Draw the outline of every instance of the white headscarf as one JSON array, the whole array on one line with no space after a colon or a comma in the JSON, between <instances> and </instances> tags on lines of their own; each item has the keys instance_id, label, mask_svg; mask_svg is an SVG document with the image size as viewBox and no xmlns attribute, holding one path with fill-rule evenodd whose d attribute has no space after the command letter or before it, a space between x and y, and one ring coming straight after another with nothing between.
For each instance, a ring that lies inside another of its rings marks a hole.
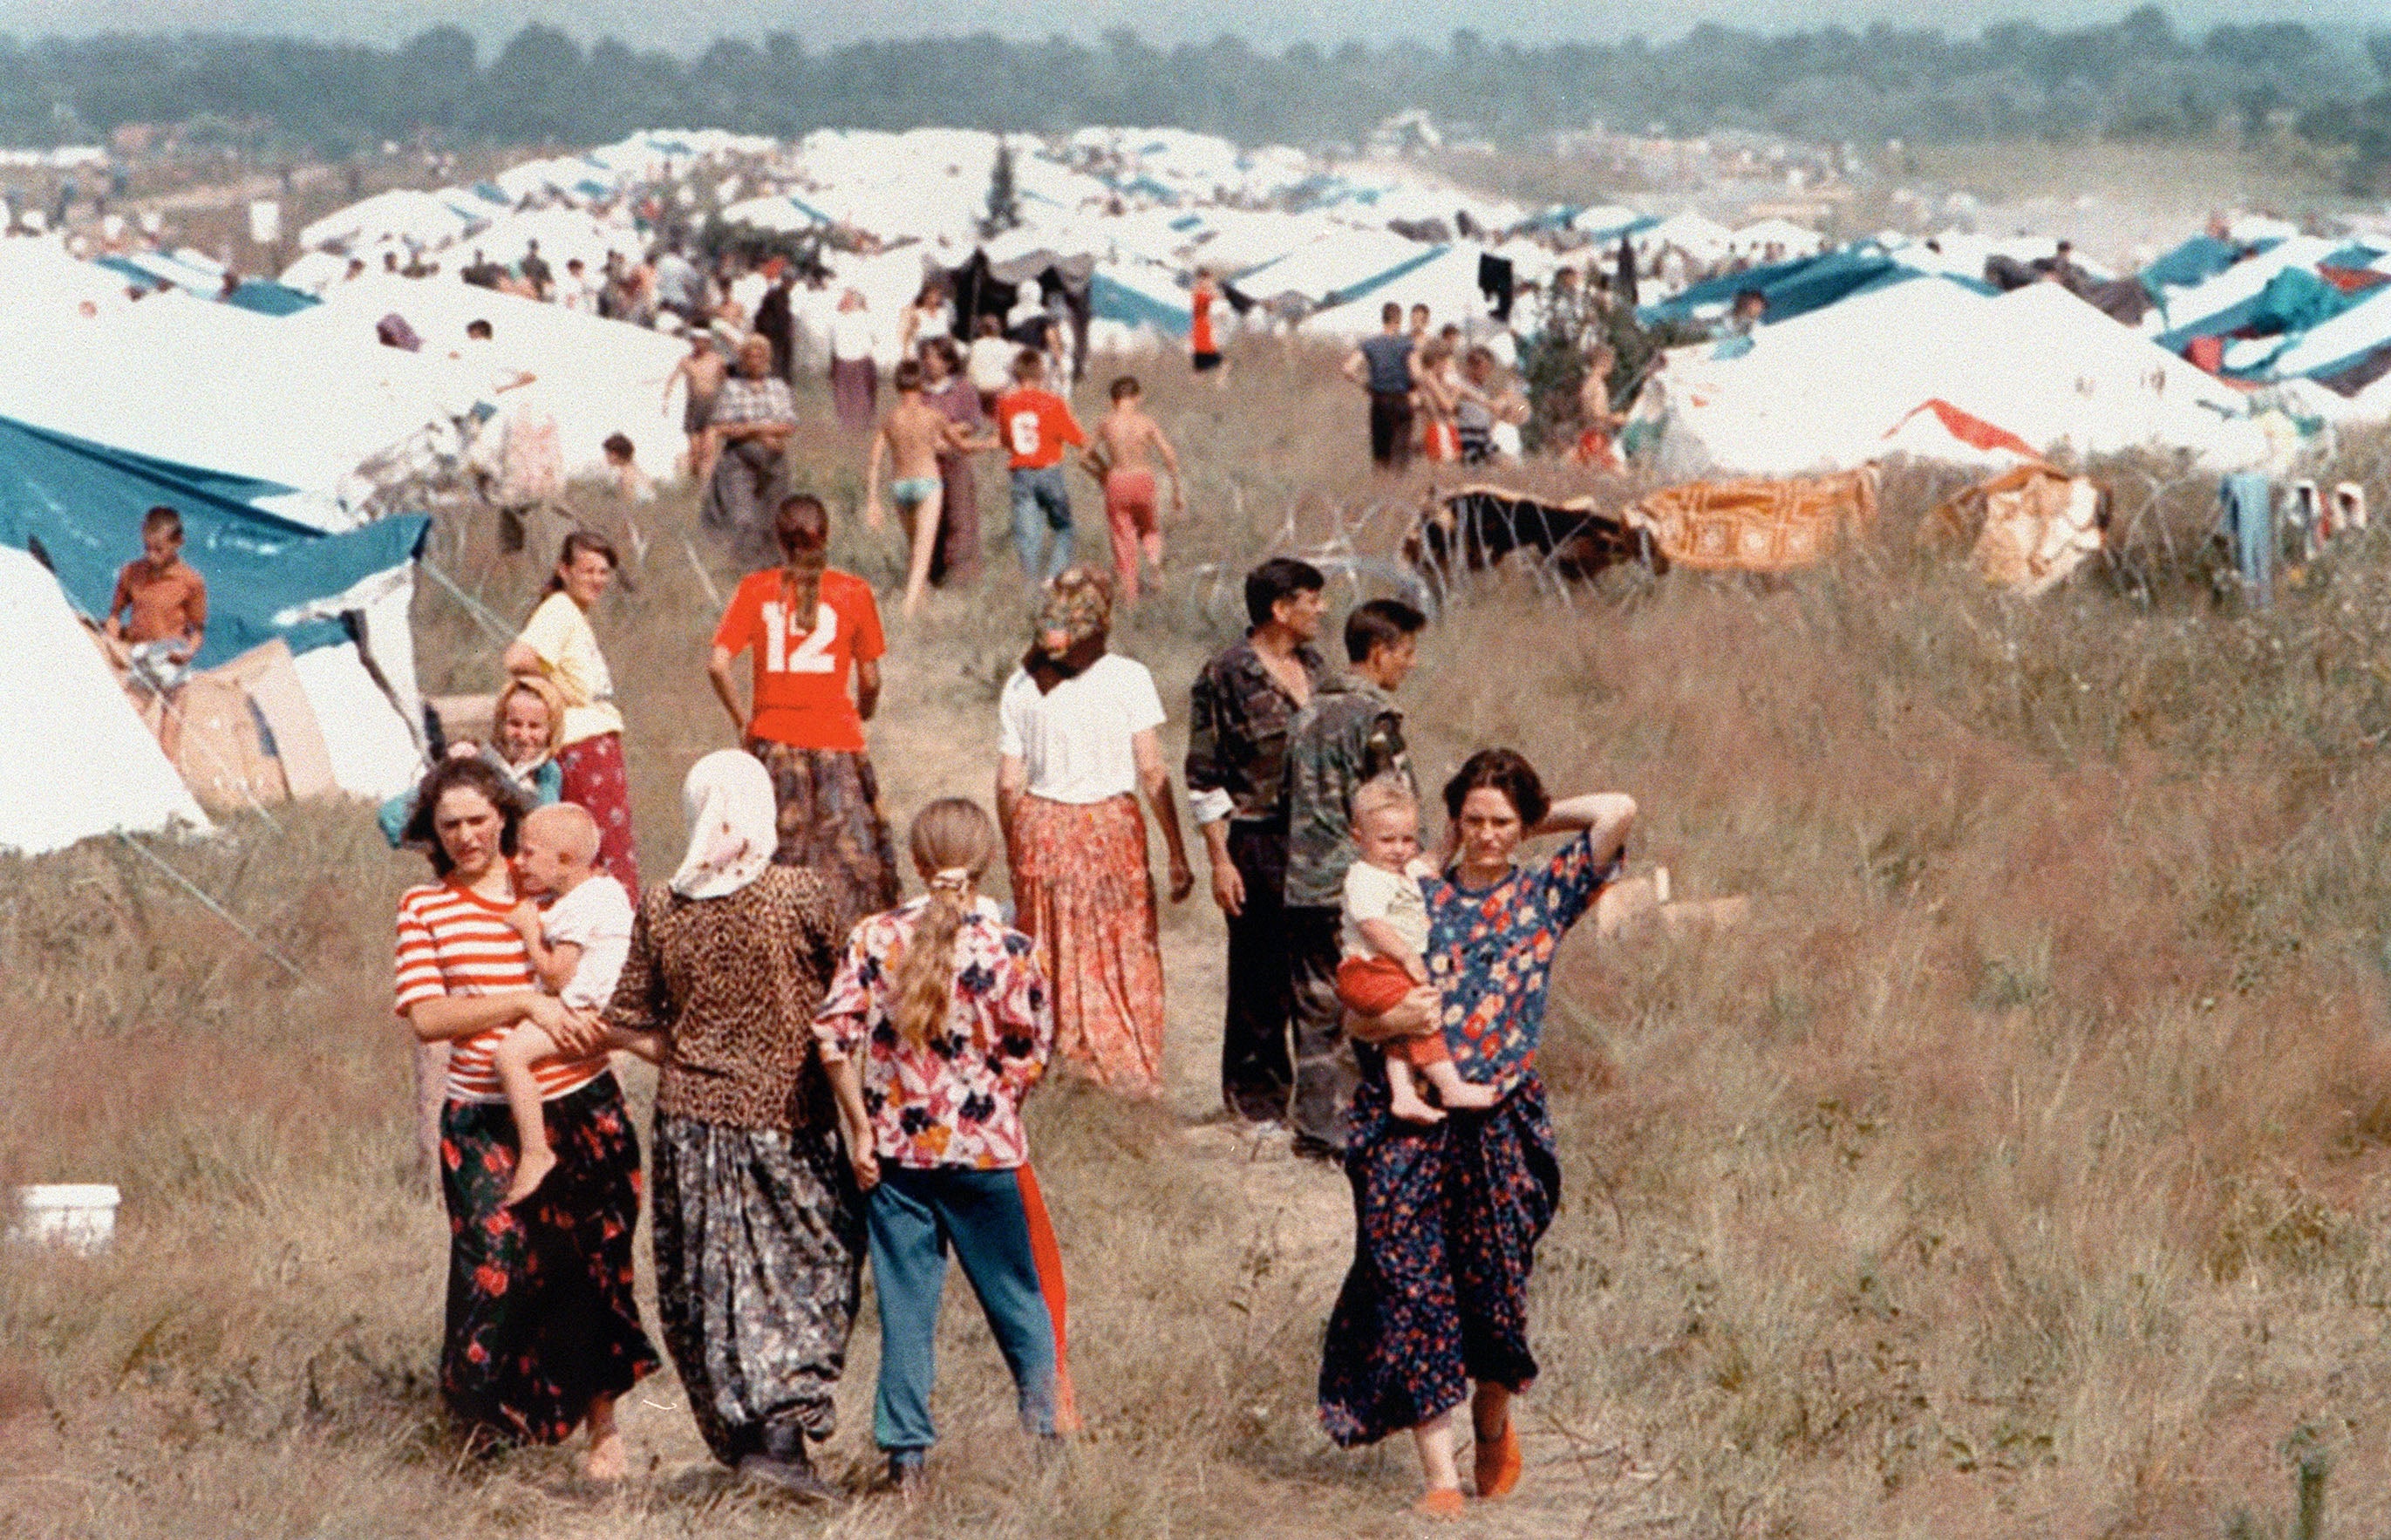
<instances>
[{"instance_id":1,"label":"white headscarf","mask_svg":"<svg viewBox=\"0 0 2391 1540\"><path fill-rule=\"evenodd\" d=\"M702 757L691 769L684 784L684 803L689 836L687 854L669 884L676 894L691 899L719 898L735 893L761 876L770 864L778 839L776 801L769 775L757 758L742 750L720 750Z\"/></svg>"}]
</instances>

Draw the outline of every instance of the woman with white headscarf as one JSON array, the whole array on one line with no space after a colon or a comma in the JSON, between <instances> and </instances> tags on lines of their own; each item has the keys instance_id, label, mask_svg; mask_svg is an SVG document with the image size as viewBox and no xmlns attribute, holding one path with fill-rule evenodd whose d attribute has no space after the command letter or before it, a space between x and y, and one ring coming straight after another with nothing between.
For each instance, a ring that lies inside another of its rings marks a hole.
<instances>
[{"instance_id":1,"label":"woman with white headscarf","mask_svg":"<svg viewBox=\"0 0 2391 1540\"><path fill-rule=\"evenodd\" d=\"M842 942L830 890L808 869L773 864L778 837L772 783L762 764L745 751L723 750L699 759L684 783L689 849L673 879L647 892L607 1020L612 1026L665 1034L652 1145L653 1239L661 1324L695 1420L712 1453L747 1476L812 1498L834 1495L813 1471L806 1443L829 1438L834 1428L834 1394L857 1305L863 1230L859 1199L840 1151L834 1103L812 1038L812 1024Z\"/></svg>"}]
</instances>

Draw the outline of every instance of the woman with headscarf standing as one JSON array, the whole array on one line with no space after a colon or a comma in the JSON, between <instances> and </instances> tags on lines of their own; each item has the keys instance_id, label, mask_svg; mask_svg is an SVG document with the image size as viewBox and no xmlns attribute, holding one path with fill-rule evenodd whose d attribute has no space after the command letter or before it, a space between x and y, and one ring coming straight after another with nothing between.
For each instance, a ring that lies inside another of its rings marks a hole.
<instances>
[{"instance_id":1,"label":"woman with headscarf standing","mask_svg":"<svg viewBox=\"0 0 2391 1540\"><path fill-rule=\"evenodd\" d=\"M562 800L584 807L597 822L601 836L600 863L631 893L640 889L627 771L622 748L623 718L614 704L611 673L588 616L612 582L620 562L611 543L594 532L575 530L565 537L546 595L517 639L506 648L502 661L509 675L541 678L553 684L564 699L565 711L556 761L562 772Z\"/></svg>"},{"instance_id":2,"label":"woman with headscarf standing","mask_svg":"<svg viewBox=\"0 0 2391 1540\"><path fill-rule=\"evenodd\" d=\"M842 426L851 432L865 432L873 426L876 415L877 376L875 357L879 338L863 294L852 287L843 293L829 329L830 382L835 414Z\"/></svg>"},{"instance_id":3,"label":"woman with headscarf standing","mask_svg":"<svg viewBox=\"0 0 2391 1540\"><path fill-rule=\"evenodd\" d=\"M1161 1091L1164 994L1157 908L1138 796L1142 792L1165 836L1172 902L1183 900L1194 883L1158 732L1166 716L1146 667L1105 652L1112 602L1106 578L1090 568L1071 567L1053 579L1037 622L1036 640L1001 695L997 804L1005 834L1019 926L1035 939L1045 975L1053 984L1057 1055L1111 1088L1147 1097Z\"/></svg>"},{"instance_id":4,"label":"woman with headscarf standing","mask_svg":"<svg viewBox=\"0 0 2391 1540\"><path fill-rule=\"evenodd\" d=\"M862 1211L839 1148L836 1119L811 1031L841 939L828 889L812 873L777 863L772 786L762 767L745 752L722 749L697 761L684 785L689 852L673 878L644 896L607 1025L665 1035L653 1133L654 1254L663 1332L700 1430L714 1456L748 1476L813 1498L834 1495L813 1471L807 1441L828 1439L836 1423L833 1398L859 1298Z\"/></svg>"},{"instance_id":5,"label":"woman with headscarf standing","mask_svg":"<svg viewBox=\"0 0 2391 1540\"><path fill-rule=\"evenodd\" d=\"M827 567L828 514L820 498L801 493L782 501L773 526L784 565L750 574L736 589L716 635L707 668L710 681L748 749L768 770L778 803L778 861L812 868L830 886L842 939L855 921L895 905L900 887L890 831L879 804L876 776L866 748L862 726L876 708L885 643L873 591L862 579ZM742 706L730 669L743 650L752 655L751 708Z\"/></svg>"}]
</instances>

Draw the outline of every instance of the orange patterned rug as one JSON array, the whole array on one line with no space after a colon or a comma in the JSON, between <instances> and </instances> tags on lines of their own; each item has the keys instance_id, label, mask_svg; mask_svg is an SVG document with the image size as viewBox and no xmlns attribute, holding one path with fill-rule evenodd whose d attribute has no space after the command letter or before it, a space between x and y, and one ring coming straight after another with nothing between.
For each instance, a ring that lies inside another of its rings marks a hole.
<instances>
[{"instance_id":1,"label":"orange patterned rug","mask_svg":"<svg viewBox=\"0 0 2391 1540\"><path fill-rule=\"evenodd\" d=\"M1750 479L1718 483L1696 482L1658 490L1631 507L1626 514L1631 526L1647 530L1671 563L1700 570L1781 572L1812 565L1828 556L1845 532L1857 533L1873 522L1878 507L1878 478L1874 466L1854 472L1784 480Z\"/></svg>"}]
</instances>

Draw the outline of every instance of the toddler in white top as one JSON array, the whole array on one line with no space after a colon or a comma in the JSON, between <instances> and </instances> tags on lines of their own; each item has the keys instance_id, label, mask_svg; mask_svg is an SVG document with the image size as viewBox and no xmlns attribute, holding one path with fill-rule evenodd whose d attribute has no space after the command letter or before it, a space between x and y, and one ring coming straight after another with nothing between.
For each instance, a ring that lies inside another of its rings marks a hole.
<instances>
[{"instance_id":1,"label":"toddler in white top","mask_svg":"<svg viewBox=\"0 0 2391 1540\"><path fill-rule=\"evenodd\" d=\"M558 803L536 809L524 817L519 834L515 880L526 897L508 916L529 952L536 978L568 1008L597 1014L609 1004L628 953L635 916L629 899L619 881L595 868L601 838L592 815L576 804ZM536 1063L557 1055L559 1046L545 1029L528 1022L511 1030L494 1051L494 1064L517 1130L519 1157L505 1201L512 1205L529 1197L558 1162L547 1137ZM606 1045L654 1060L659 1055L653 1034L609 1030ZM543 910L536 900L542 894L550 899Z\"/></svg>"},{"instance_id":2,"label":"toddler in white top","mask_svg":"<svg viewBox=\"0 0 2391 1540\"><path fill-rule=\"evenodd\" d=\"M1349 1009L1372 1016L1384 1015L1429 977L1424 957L1429 925L1421 880L1437 874L1420 857L1419 808L1407 783L1389 775L1359 787L1352 798L1352 826L1358 858L1349 869L1342 894L1342 959L1335 978L1339 999ZM1440 1122L1450 1109L1482 1109L1495 1105L1494 1090L1462 1080L1441 1030L1392 1040L1383 1046L1391 1113L1415 1124ZM1415 1076L1424 1076L1438 1093L1437 1106L1422 1098Z\"/></svg>"}]
</instances>

